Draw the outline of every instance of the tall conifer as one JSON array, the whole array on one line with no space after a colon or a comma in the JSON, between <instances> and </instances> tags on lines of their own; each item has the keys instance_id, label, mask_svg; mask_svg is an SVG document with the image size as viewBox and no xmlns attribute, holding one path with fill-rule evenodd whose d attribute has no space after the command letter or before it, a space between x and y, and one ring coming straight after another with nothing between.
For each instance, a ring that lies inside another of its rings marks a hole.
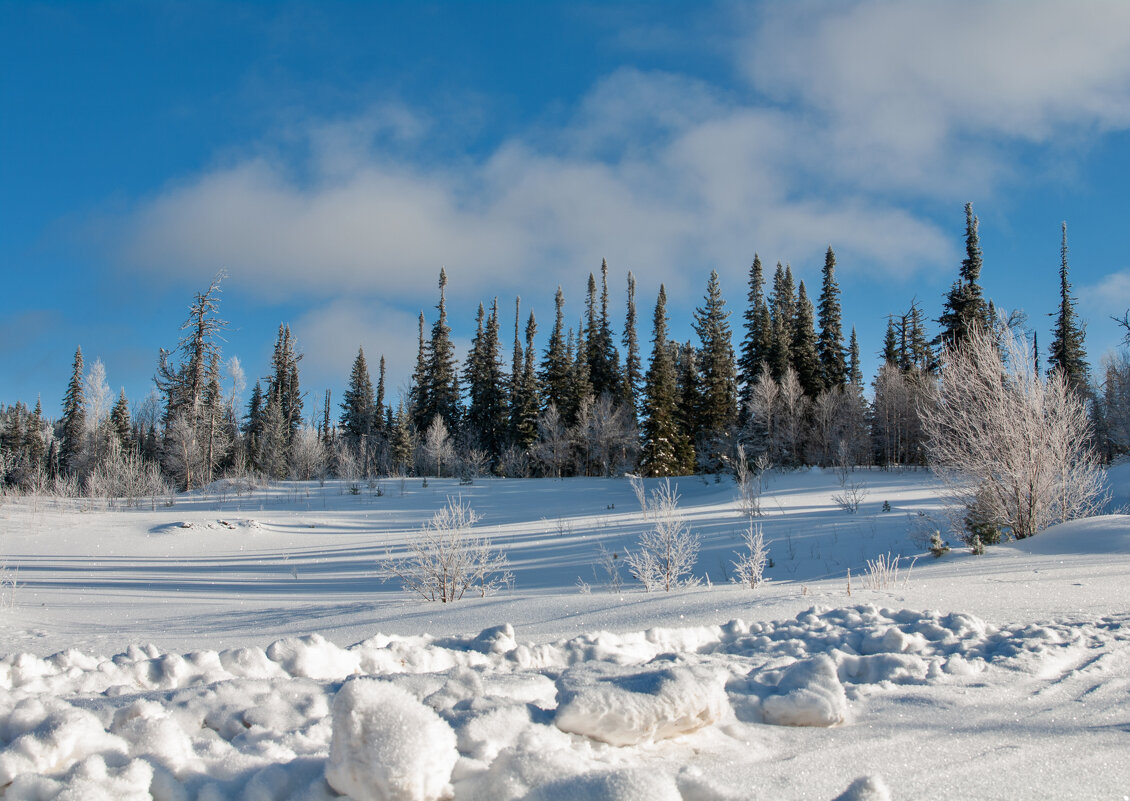
<instances>
[{"instance_id":1,"label":"tall conifer","mask_svg":"<svg viewBox=\"0 0 1130 801\"><path fill-rule=\"evenodd\" d=\"M630 415L634 422L637 416L641 389L641 363L637 331L636 288L636 281L633 274L630 270L628 276L628 292L623 343L625 351L623 402L630 411Z\"/></svg>"},{"instance_id":2,"label":"tall conifer","mask_svg":"<svg viewBox=\"0 0 1130 801\"><path fill-rule=\"evenodd\" d=\"M708 282L704 305L694 312L694 328L700 339L699 362L702 395L699 424L708 437L714 438L724 435L737 423L738 414L735 361L730 328L717 272L712 270Z\"/></svg>"},{"instance_id":3,"label":"tall conifer","mask_svg":"<svg viewBox=\"0 0 1130 801\"><path fill-rule=\"evenodd\" d=\"M750 269L747 307L743 315L744 320L743 327L745 331L738 360L739 380L741 388L741 398L740 415L744 421L747 414L754 387L760 374L762 363L766 363L770 358L772 346L772 321L768 306L765 300L763 267L759 257L756 253Z\"/></svg>"},{"instance_id":4,"label":"tall conifer","mask_svg":"<svg viewBox=\"0 0 1130 801\"><path fill-rule=\"evenodd\" d=\"M84 446L86 425L85 418L85 404L83 374L84 363L81 347L77 347L74 357L72 375L63 401L62 418L62 442L59 453L62 469L71 472L76 470Z\"/></svg>"},{"instance_id":5,"label":"tall conifer","mask_svg":"<svg viewBox=\"0 0 1130 801\"><path fill-rule=\"evenodd\" d=\"M990 330L991 318L979 281L983 263L979 237L979 221L973 213L971 203L965 203L966 225L966 256L962 263L958 280L952 286L946 298L941 316L938 321L943 329L938 341L945 347L959 346L965 343L974 328Z\"/></svg>"},{"instance_id":6,"label":"tall conifer","mask_svg":"<svg viewBox=\"0 0 1130 801\"><path fill-rule=\"evenodd\" d=\"M1066 222L1062 222L1062 232L1060 277L1060 300L1053 331L1053 337L1049 350L1048 366L1049 374L1058 371L1071 389L1084 395L1088 392L1089 370L1084 347L1084 332L1078 320L1068 277L1068 254Z\"/></svg>"},{"instance_id":7,"label":"tall conifer","mask_svg":"<svg viewBox=\"0 0 1130 801\"><path fill-rule=\"evenodd\" d=\"M818 317L820 330L818 348L824 386L828 388L843 387L847 381L842 326L842 310L840 300L840 292L835 276L835 255L830 245L827 250L822 276L822 287L818 308Z\"/></svg>"},{"instance_id":8,"label":"tall conifer","mask_svg":"<svg viewBox=\"0 0 1130 801\"><path fill-rule=\"evenodd\" d=\"M354 441L371 435L377 418L372 384L363 350L359 347L359 352L354 361L351 371L348 385L342 397L340 424L346 437Z\"/></svg>"},{"instance_id":9,"label":"tall conifer","mask_svg":"<svg viewBox=\"0 0 1130 801\"><path fill-rule=\"evenodd\" d=\"M687 438L678 425L675 368L671 344L668 339L665 288L661 285L654 313L652 354L645 380L642 406L643 428L643 446L640 457L640 470L646 476L663 476L683 474L693 469L693 450Z\"/></svg>"},{"instance_id":10,"label":"tall conifer","mask_svg":"<svg viewBox=\"0 0 1130 801\"><path fill-rule=\"evenodd\" d=\"M558 285L555 297L555 318L553 327L541 366L541 377L542 393L546 409L550 405L554 405L561 414L565 415L568 404L571 370L571 354L567 353L567 346L564 322L564 300L562 288Z\"/></svg>"}]
</instances>

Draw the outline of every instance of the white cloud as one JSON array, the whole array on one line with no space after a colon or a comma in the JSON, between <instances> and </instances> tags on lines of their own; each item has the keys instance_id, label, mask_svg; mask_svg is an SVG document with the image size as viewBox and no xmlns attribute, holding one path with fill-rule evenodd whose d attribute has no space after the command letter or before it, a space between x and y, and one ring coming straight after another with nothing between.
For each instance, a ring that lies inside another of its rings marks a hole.
<instances>
[{"instance_id":1,"label":"white cloud","mask_svg":"<svg viewBox=\"0 0 1130 801\"><path fill-rule=\"evenodd\" d=\"M828 243L836 247L842 281L857 276L907 279L957 263L955 241L925 217L908 210L918 201L953 203L956 220L962 201L992 192L1015 166L1006 145L1130 124L1130 4L904 3L869 0L854 4L775 4L759 15L752 34L737 33L736 59L751 78L757 98L682 75L622 68L594 84L565 125L510 133L483 157L435 163L427 147L431 122L403 106L385 106L352 120L312 121L287 135L306 145L272 150L191 177L143 203L124 225L122 257L133 266L209 277L218 267L270 298L378 293L392 304L432 297L438 267L446 264L459 300L501 292L547 298L556 283L579 289L585 274L607 257L611 266L698 296L702 274L714 266L730 286L740 285L754 250L767 262L790 261L801 275L815 276Z\"/></svg>"},{"instance_id":2,"label":"white cloud","mask_svg":"<svg viewBox=\"0 0 1130 801\"><path fill-rule=\"evenodd\" d=\"M1108 274L1096 283L1078 287L1076 291L1080 306L1091 312L1101 316L1122 316L1130 307L1130 269Z\"/></svg>"},{"instance_id":3,"label":"white cloud","mask_svg":"<svg viewBox=\"0 0 1130 801\"><path fill-rule=\"evenodd\" d=\"M774 97L797 102L826 115L828 140L843 157L834 162L850 174L873 181L914 187L925 175L945 186L945 176L960 175L965 185L1007 153L990 147L987 138L1041 142L1069 133L1126 127L1130 122L1130 4L1108 0L1073 2L955 0L943 3L908 3L891 0L866 0L856 3L796 3L767 5L748 38L739 40L738 55L754 87Z\"/></svg>"}]
</instances>

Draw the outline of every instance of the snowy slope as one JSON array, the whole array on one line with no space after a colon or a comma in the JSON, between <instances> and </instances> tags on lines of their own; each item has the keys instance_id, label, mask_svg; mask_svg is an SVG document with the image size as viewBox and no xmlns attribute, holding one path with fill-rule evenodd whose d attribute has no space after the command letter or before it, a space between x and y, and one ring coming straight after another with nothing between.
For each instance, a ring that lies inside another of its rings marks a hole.
<instances>
[{"instance_id":1,"label":"snowy slope","mask_svg":"<svg viewBox=\"0 0 1130 801\"><path fill-rule=\"evenodd\" d=\"M772 476L760 518L774 559L770 583L755 592L725 583L743 527L730 481L679 480L683 512L704 541L698 572L713 584L668 594L644 594L626 577L622 593L611 593L593 564L598 543L622 553L645 524L626 480L483 481L466 488L444 480L388 482L354 497L340 484L284 485L239 496L232 491L178 498L175 506L125 510L88 509L27 500L0 505L0 552L20 584L0 619L0 798L318 799L335 797L500 799L617 798L1122 798L1130 795L1130 519L1119 515L1069 523L977 558L955 550L941 560L904 558L898 583L879 590L865 587L865 562L882 554L922 555L924 533L944 523L930 474L862 472L869 494L857 515L846 515L830 501L838 486L832 474L813 471ZM461 494L484 516L480 526L509 556L517 578L513 590L448 606L420 604L376 576L376 561L402 544L451 494Z\"/></svg>"}]
</instances>

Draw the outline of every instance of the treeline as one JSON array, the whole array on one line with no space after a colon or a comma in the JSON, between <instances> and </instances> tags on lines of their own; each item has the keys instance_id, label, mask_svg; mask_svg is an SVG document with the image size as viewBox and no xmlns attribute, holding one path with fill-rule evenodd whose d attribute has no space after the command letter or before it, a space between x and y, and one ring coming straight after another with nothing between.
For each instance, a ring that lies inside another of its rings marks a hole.
<instances>
[{"instance_id":1,"label":"treeline","mask_svg":"<svg viewBox=\"0 0 1130 801\"><path fill-rule=\"evenodd\" d=\"M935 400L940 355L978 329L999 332L1024 325L1023 315L1002 316L982 291L978 220L966 204L966 255L937 320L940 332L932 338L919 302L888 320L880 367L866 398L855 328L845 337L834 251L828 247L817 297L779 261L770 277L756 254L749 269L745 306L735 327L714 271L693 319L694 340L679 343L669 337L666 290L661 285L651 318L649 349L640 344L635 278L627 274L625 327L618 337L611 324L607 263L589 277L579 326L567 326L563 291L557 288L552 326L544 350L536 348L537 320L515 300L512 345L503 348L503 313L497 299L478 306L476 331L465 361L457 361L446 306L447 274L441 269L433 324L420 313L417 358L408 393L394 404L387 396L384 357L379 360L375 386L364 351L359 348L343 398L335 405L328 390L312 405L300 385L300 351L288 326L280 325L271 364L242 407L243 373L237 360L221 360L220 275L193 302L176 348L160 351L154 393L131 414L124 390L112 404L101 361L85 372L81 348L76 354L59 421L50 421L21 403L0 410L0 474L6 487L32 491L48 488L132 497L156 492L166 481L179 488L196 488L224 475L309 479L329 475L352 479L381 475L538 476L611 475L629 471L658 476L731 470L739 452L759 465L917 465L926 462L921 411ZM1097 448L1109 459L1130 447L1130 366L1124 358L1106 364L1101 384L1093 385L1068 277L1067 243L1064 225L1058 310L1046 366L1089 399ZM232 381L225 392L221 373L225 367Z\"/></svg>"}]
</instances>

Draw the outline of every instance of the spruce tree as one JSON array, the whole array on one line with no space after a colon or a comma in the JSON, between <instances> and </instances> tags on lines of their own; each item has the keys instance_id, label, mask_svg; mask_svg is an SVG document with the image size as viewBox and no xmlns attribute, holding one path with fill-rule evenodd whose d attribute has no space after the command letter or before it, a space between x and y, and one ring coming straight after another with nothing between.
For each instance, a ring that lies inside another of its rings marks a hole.
<instances>
[{"instance_id":1,"label":"spruce tree","mask_svg":"<svg viewBox=\"0 0 1130 801\"><path fill-rule=\"evenodd\" d=\"M287 473L287 460L290 431L283 408L282 386L270 392L262 416L262 430L258 443L257 457L255 461L256 466L268 477L274 479L284 479Z\"/></svg>"},{"instance_id":2,"label":"spruce tree","mask_svg":"<svg viewBox=\"0 0 1130 801\"><path fill-rule=\"evenodd\" d=\"M250 463L257 469L262 469L257 461L263 426L264 401L261 383L258 379L252 389L248 404L248 411L245 421L244 432L247 443L248 454Z\"/></svg>"},{"instance_id":3,"label":"spruce tree","mask_svg":"<svg viewBox=\"0 0 1130 801\"><path fill-rule=\"evenodd\" d=\"M677 420L680 428L696 448L702 443L707 430L704 425L703 404L703 388L700 374L698 353L695 347L689 341L685 343L672 343L675 364L677 403Z\"/></svg>"},{"instance_id":4,"label":"spruce tree","mask_svg":"<svg viewBox=\"0 0 1130 801\"><path fill-rule=\"evenodd\" d=\"M561 414L565 415L568 404L572 371L571 356L567 351L567 344L564 323L564 299L562 289L558 285L555 297L555 321L541 366L541 384L545 408L554 405Z\"/></svg>"},{"instance_id":5,"label":"spruce tree","mask_svg":"<svg viewBox=\"0 0 1130 801\"><path fill-rule=\"evenodd\" d=\"M630 413L633 422L637 419L641 388L641 364L637 331L636 282L633 273L628 271L628 288L627 307L623 337L623 344L625 351L624 375L622 401Z\"/></svg>"},{"instance_id":6,"label":"spruce tree","mask_svg":"<svg viewBox=\"0 0 1130 801\"><path fill-rule=\"evenodd\" d=\"M883 350L881 355L885 364L889 365L893 368L898 368L900 359L899 345L892 316L889 315L885 334Z\"/></svg>"},{"instance_id":7,"label":"spruce tree","mask_svg":"<svg viewBox=\"0 0 1130 801\"><path fill-rule=\"evenodd\" d=\"M807 295L805 285L802 280L799 285L793 329L793 338L790 353L791 362L806 396L813 399L819 395L823 388L821 364L817 350L817 339L814 327L814 308Z\"/></svg>"},{"instance_id":8,"label":"spruce tree","mask_svg":"<svg viewBox=\"0 0 1130 801\"><path fill-rule=\"evenodd\" d=\"M342 396L340 424L345 437L356 443L372 434L376 417L373 388L362 346L353 364L347 388Z\"/></svg>"},{"instance_id":9,"label":"spruce tree","mask_svg":"<svg viewBox=\"0 0 1130 801\"><path fill-rule=\"evenodd\" d=\"M590 273L586 306L585 344L589 378L594 396L598 397L606 393L615 398L620 397L621 381L618 352L613 342L613 336L608 314L607 262L602 260L601 275L602 273L599 315L596 310L596 289L594 276Z\"/></svg>"},{"instance_id":10,"label":"spruce tree","mask_svg":"<svg viewBox=\"0 0 1130 801\"><path fill-rule=\"evenodd\" d=\"M438 317L432 328L431 336L426 349L426 375L427 397L423 413L418 415L418 420L426 419L425 426L430 425L435 415L441 416L449 432L458 431L459 415L459 385L454 348L451 338L451 330L447 320L445 293L447 278L445 269L441 268L439 279L440 296L437 305Z\"/></svg>"},{"instance_id":11,"label":"spruce tree","mask_svg":"<svg viewBox=\"0 0 1130 801\"><path fill-rule=\"evenodd\" d=\"M778 262L774 278L773 292L770 301L771 327L770 345L768 362L771 376L778 382L783 378L791 362L791 349L796 312L795 292L791 268L785 268Z\"/></svg>"},{"instance_id":12,"label":"spruce tree","mask_svg":"<svg viewBox=\"0 0 1130 801\"><path fill-rule=\"evenodd\" d=\"M507 397L500 350L498 308L495 298L488 318L480 304L477 325L477 331L468 357L465 376L469 394L469 405L467 414L468 436L489 455L492 462L496 464L504 448L507 438Z\"/></svg>"},{"instance_id":13,"label":"spruce tree","mask_svg":"<svg viewBox=\"0 0 1130 801\"><path fill-rule=\"evenodd\" d=\"M823 385L828 388L843 387L847 381L842 328L842 310L840 300L840 292L835 276L835 255L830 245L827 250L822 276L822 289L818 306L819 336L818 349L822 372Z\"/></svg>"},{"instance_id":14,"label":"spruce tree","mask_svg":"<svg viewBox=\"0 0 1130 801\"><path fill-rule=\"evenodd\" d=\"M77 347L74 357L72 375L63 402L61 426L62 430L62 443L60 447L59 454L62 469L71 473L77 470L84 446L86 429L83 372L83 358L81 347Z\"/></svg>"},{"instance_id":15,"label":"spruce tree","mask_svg":"<svg viewBox=\"0 0 1130 801\"><path fill-rule=\"evenodd\" d=\"M907 322L908 328L907 339L908 355L911 366L923 374L931 374L937 371L937 366L925 327L925 317L918 304L914 300L907 315Z\"/></svg>"},{"instance_id":16,"label":"spruce tree","mask_svg":"<svg viewBox=\"0 0 1130 801\"><path fill-rule=\"evenodd\" d=\"M747 416L753 390L761 370L761 365L770 359L772 340L772 320L764 294L764 278L762 264L759 257L756 253L750 269L749 288L743 326L745 332L738 361L739 378L741 389L740 417L745 420Z\"/></svg>"},{"instance_id":17,"label":"spruce tree","mask_svg":"<svg viewBox=\"0 0 1130 801\"><path fill-rule=\"evenodd\" d=\"M122 453L129 453L134 449L133 434L130 422L130 416L129 407L124 388L122 388L118 399L112 409L110 415L110 421L112 432L117 441Z\"/></svg>"},{"instance_id":18,"label":"spruce tree","mask_svg":"<svg viewBox=\"0 0 1130 801\"><path fill-rule=\"evenodd\" d=\"M594 395L584 339L580 331L575 334L570 328L567 344L567 352L571 357L571 367L569 389L566 406L562 409L562 416L568 426L573 426L577 420L581 409L586 400Z\"/></svg>"},{"instance_id":19,"label":"spruce tree","mask_svg":"<svg viewBox=\"0 0 1130 801\"><path fill-rule=\"evenodd\" d=\"M695 310L693 326L700 339L699 370L701 377L701 407L699 411L699 424L706 436L712 439L725 436L737 422L738 414L735 361L727 310L720 289L718 274L712 270L708 282L704 306Z\"/></svg>"},{"instance_id":20,"label":"spruce tree","mask_svg":"<svg viewBox=\"0 0 1130 801\"><path fill-rule=\"evenodd\" d=\"M161 349L156 380L158 388L165 397L165 422L169 424L175 417L183 415L198 434L202 433L205 422L204 397L207 381L208 366L213 356L218 358L222 331L227 328L228 323L218 317L220 286L224 276L222 272L217 274L206 291L196 295L190 306L188 319L182 324L181 329L187 331L173 351ZM170 360L176 352L180 354L180 365L173 365Z\"/></svg>"},{"instance_id":21,"label":"spruce tree","mask_svg":"<svg viewBox=\"0 0 1130 801\"><path fill-rule=\"evenodd\" d=\"M945 347L956 347L966 343L974 327L990 331L991 317L979 282L983 263L978 231L979 223L973 212L971 203L965 203L966 223L966 256L962 263L958 280L952 286L946 298L941 316L938 321L943 329L938 341Z\"/></svg>"},{"instance_id":22,"label":"spruce tree","mask_svg":"<svg viewBox=\"0 0 1130 801\"><path fill-rule=\"evenodd\" d=\"M850 340L849 351L848 374L848 380L851 385L861 389L863 388L863 379L860 361L860 350L855 327L853 325Z\"/></svg>"},{"instance_id":23,"label":"spruce tree","mask_svg":"<svg viewBox=\"0 0 1130 801\"><path fill-rule=\"evenodd\" d=\"M406 411L402 401L398 406L392 431L391 452L391 457L396 470L402 474L407 473L412 466L415 443L415 434L412 423L412 416Z\"/></svg>"},{"instance_id":24,"label":"spruce tree","mask_svg":"<svg viewBox=\"0 0 1130 801\"><path fill-rule=\"evenodd\" d=\"M294 435L302 423L303 403L299 381L298 364L303 355L297 352L297 344L291 333L288 324L280 324L272 361L273 371L268 384L267 392L269 404L271 396L276 398L286 431L286 442L288 447Z\"/></svg>"},{"instance_id":25,"label":"spruce tree","mask_svg":"<svg viewBox=\"0 0 1130 801\"><path fill-rule=\"evenodd\" d=\"M387 410L385 405L386 387L386 367L385 356L382 354L379 361L379 374L375 400L374 405L374 429L380 433L384 433L387 431L386 420Z\"/></svg>"},{"instance_id":26,"label":"spruce tree","mask_svg":"<svg viewBox=\"0 0 1130 801\"><path fill-rule=\"evenodd\" d=\"M25 447L29 465L34 470L43 467L47 455L43 435L43 421L41 401L38 399L28 426Z\"/></svg>"},{"instance_id":27,"label":"spruce tree","mask_svg":"<svg viewBox=\"0 0 1130 801\"><path fill-rule=\"evenodd\" d=\"M422 310L418 317L418 347L416 364L412 377L409 393L409 404L414 424L417 430L424 430L430 419L426 422L422 419L429 409L427 353L424 332L425 319Z\"/></svg>"},{"instance_id":28,"label":"spruce tree","mask_svg":"<svg viewBox=\"0 0 1130 801\"><path fill-rule=\"evenodd\" d=\"M1068 270L1066 222L1062 222L1060 280L1060 301L1053 331L1053 338L1049 348L1048 369L1049 375L1059 371L1070 389L1084 396L1088 393L1089 371L1084 345L1084 331L1078 320L1068 278Z\"/></svg>"},{"instance_id":29,"label":"spruce tree","mask_svg":"<svg viewBox=\"0 0 1130 801\"><path fill-rule=\"evenodd\" d=\"M323 408L323 419L321 425L320 437L323 444L326 448L332 448L335 438L331 420L331 403L332 399L331 390L327 388L325 394Z\"/></svg>"},{"instance_id":30,"label":"spruce tree","mask_svg":"<svg viewBox=\"0 0 1130 801\"><path fill-rule=\"evenodd\" d=\"M683 474L693 469L693 451L687 438L678 425L675 368L671 344L668 339L665 288L661 285L654 314L653 350L645 381L642 406L643 428L643 445L640 457L640 473L649 476L665 476Z\"/></svg>"},{"instance_id":31,"label":"spruce tree","mask_svg":"<svg viewBox=\"0 0 1130 801\"><path fill-rule=\"evenodd\" d=\"M520 378L516 386L512 406L512 413L514 444L524 451L532 448L538 438L538 420L540 401L535 366L534 340L537 328L535 316L531 310L525 328L525 345L523 365Z\"/></svg>"}]
</instances>

